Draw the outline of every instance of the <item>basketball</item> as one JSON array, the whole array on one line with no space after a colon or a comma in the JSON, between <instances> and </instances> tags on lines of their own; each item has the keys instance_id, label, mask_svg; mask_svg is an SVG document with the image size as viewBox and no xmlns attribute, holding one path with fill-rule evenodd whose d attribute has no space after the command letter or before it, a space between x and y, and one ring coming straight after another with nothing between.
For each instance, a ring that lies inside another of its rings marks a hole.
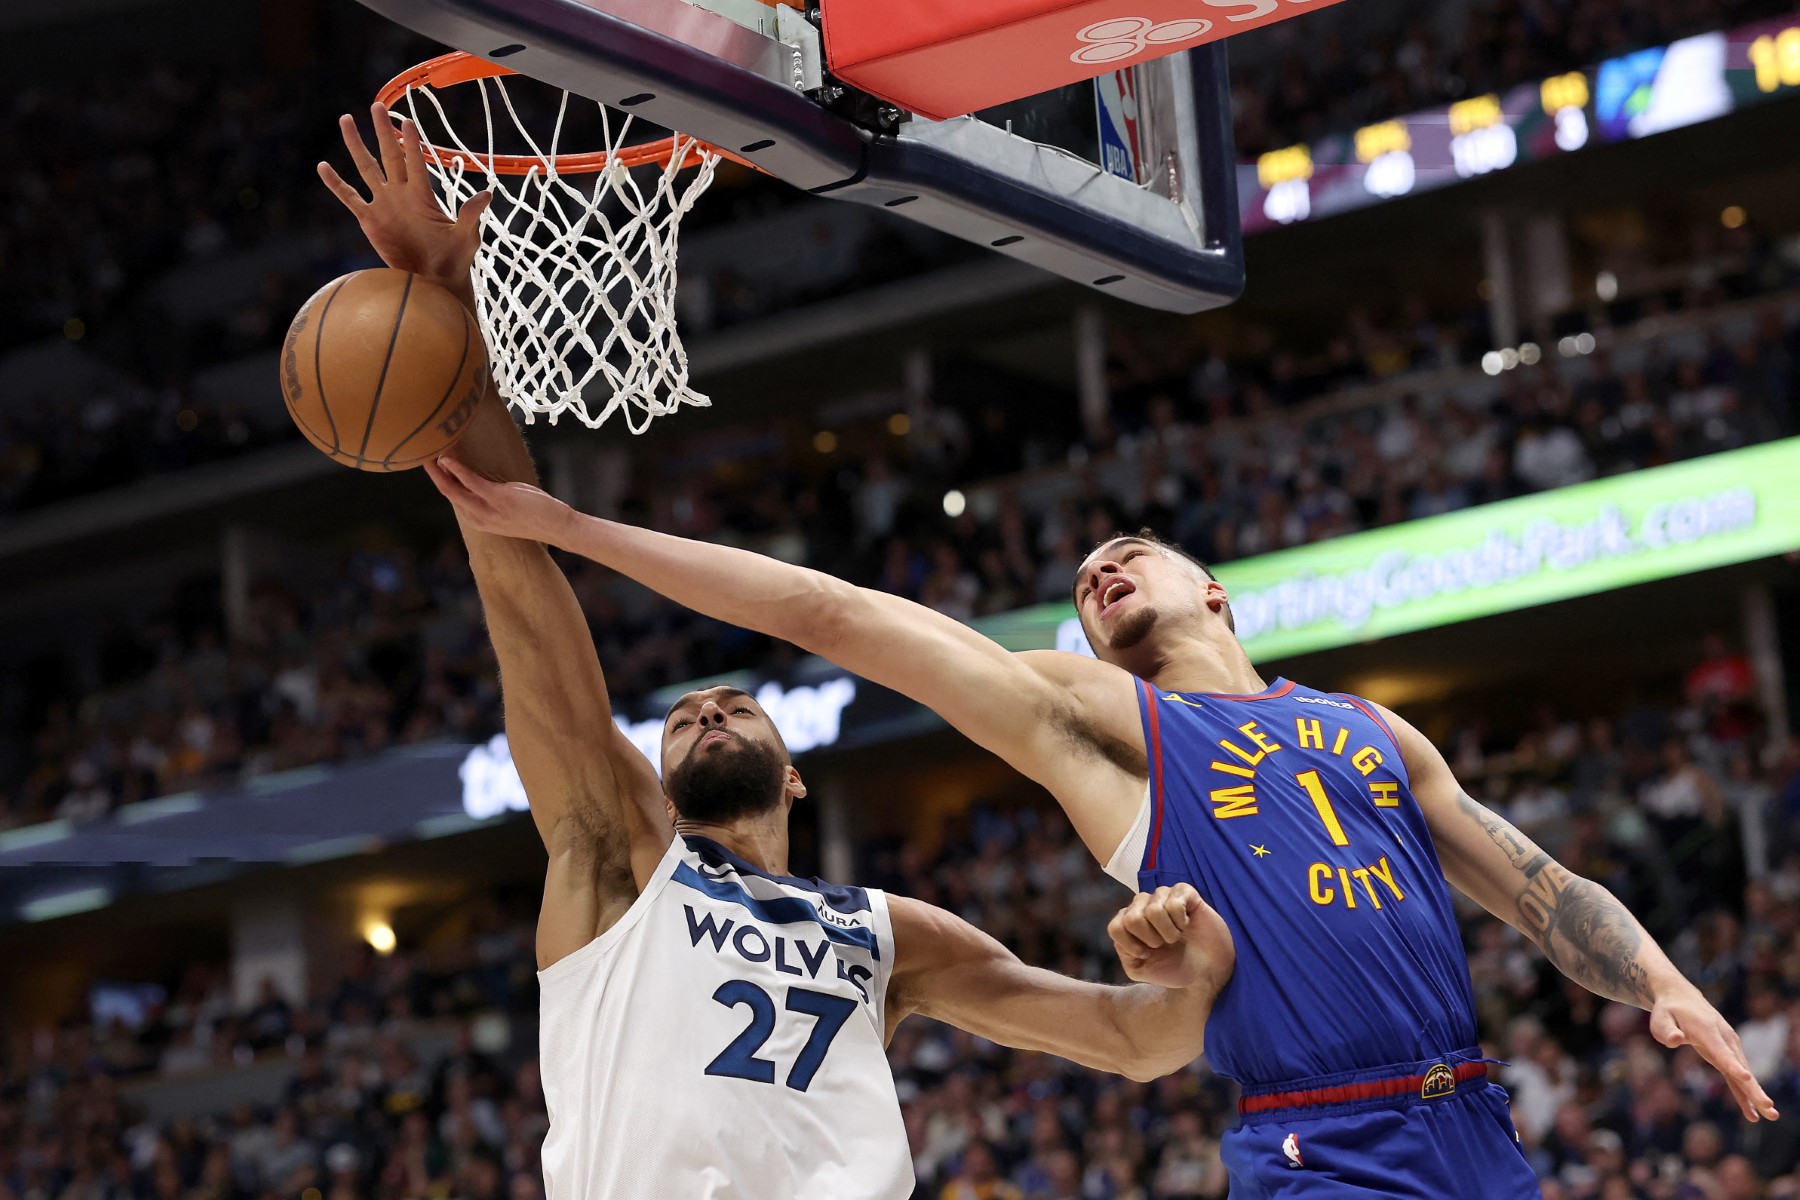
<instances>
[{"instance_id":1,"label":"basketball","mask_svg":"<svg viewBox=\"0 0 1800 1200\"><path fill-rule=\"evenodd\" d=\"M282 357L282 385L287 411L305 438L335 461L365 471L392 471L416 467L448 450L466 428L487 387L486 354L475 318L451 292L410 272L383 268L355 272L328 283L301 307L287 332Z\"/></svg>"}]
</instances>

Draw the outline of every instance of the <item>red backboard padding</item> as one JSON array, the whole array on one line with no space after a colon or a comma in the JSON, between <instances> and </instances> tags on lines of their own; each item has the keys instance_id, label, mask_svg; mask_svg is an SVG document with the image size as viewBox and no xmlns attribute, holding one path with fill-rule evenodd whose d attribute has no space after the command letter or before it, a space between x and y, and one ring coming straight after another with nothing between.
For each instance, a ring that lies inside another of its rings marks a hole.
<instances>
[{"instance_id":1,"label":"red backboard padding","mask_svg":"<svg viewBox=\"0 0 1800 1200\"><path fill-rule=\"evenodd\" d=\"M829 70L854 86L921 116L940 120L1004 103L1328 6L1337 0L896 0L822 0L822 21Z\"/></svg>"}]
</instances>

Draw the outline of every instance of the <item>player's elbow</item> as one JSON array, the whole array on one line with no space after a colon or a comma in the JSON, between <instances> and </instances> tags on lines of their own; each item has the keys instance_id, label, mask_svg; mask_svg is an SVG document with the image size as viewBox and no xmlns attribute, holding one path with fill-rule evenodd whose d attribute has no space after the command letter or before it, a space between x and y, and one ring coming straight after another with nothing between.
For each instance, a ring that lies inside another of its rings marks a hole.
<instances>
[{"instance_id":1,"label":"player's elbow","mask_svg":"<svg viewBox=\"0 0 1800 1200\"><path fill-rule=\"evenodd\" d=\"M1144 1083L1152 1082L1182 1069L1199 1056L1200 1051L1196 1048L1191 1053L1166 1049L1156 1050L1133 1051L1114 1067L1115 1072L1135 1082Z\"/></svg>"},{"instance_id":2,"label":"player's elbow","mask_svg":"<svg viewBox=\"0 0 1800 1200\"><path fill-rule=\"evenodd\" d=\"M1138 1049L1120 1073L1137 1082L1150 1082L1183 1069L1200 1056L1204 1050L1203 1039L1196 1038L1176 1044L1168 1044Z\"/></svg>"},{"instance_id":3,"label":"player's elbow","mask_svg":"<svg viewBox=\"0 0 1800 1200\"><path fill-rule=\"evenodd\" d=\"M1204 1048L1204 1020L1190 1027L1184 1019L1165 1013L1138 1012L1129 1014L1121 1012L1114 1015L1116 1036L1108 1069L1137 1082L1149 1082L1182 1069L1201 1055Z\"/></svg>"}]
</instances>

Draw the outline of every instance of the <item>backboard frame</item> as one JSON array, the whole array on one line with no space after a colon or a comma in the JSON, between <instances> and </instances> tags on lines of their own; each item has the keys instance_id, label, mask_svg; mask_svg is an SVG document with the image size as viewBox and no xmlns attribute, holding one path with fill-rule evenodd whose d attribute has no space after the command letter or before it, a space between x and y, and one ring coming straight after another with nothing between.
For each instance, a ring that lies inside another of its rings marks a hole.
<instances>
[{"instance_id":1,"label":"backboard frame","mask_svg":"<svg viewBox=\"0 0 1800 1200\"><path fill-rule=\"evenodd\" d=\"M1149 186L1133 184L1080 159L966 116L947 121L905 120L886 133L857 125L801 89L818 76L802 39L779 37L685 0L360 0L365 6L427 37L721 147L812 194L879 207L1134 303L1175 312L1195 312L1229 303L1242 293L1244 274L1225 54L1216 43L1140 66L1166 106L1157 126L1181 131L1159 165L1167 174Z\"/></svg>"}]
</instances>

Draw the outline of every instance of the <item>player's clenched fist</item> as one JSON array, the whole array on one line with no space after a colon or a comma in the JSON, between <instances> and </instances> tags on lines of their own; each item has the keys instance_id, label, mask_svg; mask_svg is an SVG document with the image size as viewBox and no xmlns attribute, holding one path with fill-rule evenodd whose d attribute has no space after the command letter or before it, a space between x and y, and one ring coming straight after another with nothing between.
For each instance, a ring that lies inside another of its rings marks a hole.
<instances>
[{"instance_id":1,"label":"player's clenched fist","mask_svg":"<svg viewBox=\"0 0 1800 1200\"><path fill-rule=\"evenodd\" d=\"M1176 989L1208 984L1215 988L1223 986L1235 966L1235 952L1231 935L1221 917L1204 901L1192 885L1184 883L1139 894L1109 922L1108 931L1127 974L1132 980Z\"/></svg>"}]
</instances>

